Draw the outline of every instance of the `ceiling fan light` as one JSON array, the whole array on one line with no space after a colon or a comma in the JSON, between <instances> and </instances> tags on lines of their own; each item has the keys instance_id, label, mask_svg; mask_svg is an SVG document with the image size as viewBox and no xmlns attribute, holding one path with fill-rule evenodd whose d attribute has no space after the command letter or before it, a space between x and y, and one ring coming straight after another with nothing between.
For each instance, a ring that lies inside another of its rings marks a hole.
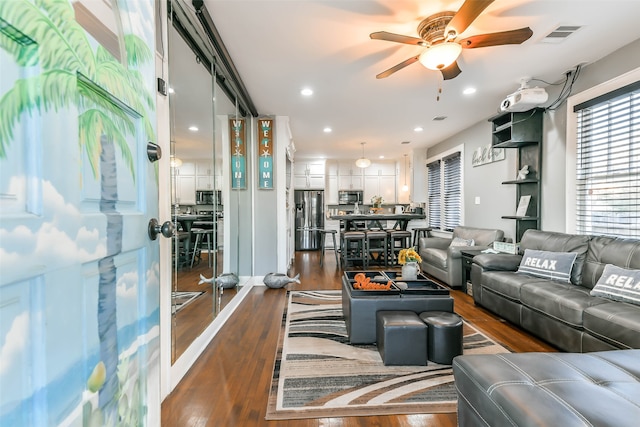
<instances>
[{"instance_id":1,"label":"ceiling fan light","mask_svg":"<svg viewBox=\"0 0 640 427\"><path fill-rule=\"evenodd\" d=\"M369 159L362 157L364 158L361 158L357 159L355 163L357 167L362 168L366 168L370 166L371 165L371 161Z\"/></svg>"},{"instance_id":2,"label":"ceiling fan light","mask_svg":"<svg viewBox=\"0 0 640 427\"><path fill-rule=\"evenodd\" d=\"M461 44L450 42L452 43L443 43L432 46L424 51L419 58L420 63L427 68L433 70L441 70L447 67L456 61L462 50Z\"/></svg>"}]
</instances>

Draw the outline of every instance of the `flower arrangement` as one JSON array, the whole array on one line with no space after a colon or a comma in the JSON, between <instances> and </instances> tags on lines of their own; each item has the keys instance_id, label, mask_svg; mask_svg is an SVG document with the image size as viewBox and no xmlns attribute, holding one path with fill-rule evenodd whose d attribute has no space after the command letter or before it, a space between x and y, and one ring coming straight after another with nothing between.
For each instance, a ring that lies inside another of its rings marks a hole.
<instances>
[{"instance_id":1,"label":"flower arrangement","mask_svg":"<svg viewBox=\"0 0 640 427\"><path fill-rule=\"evenodd\" d=\"M399 251L398 260L399 264L404 265L410 262L416 262L418 263L422 261L420 255L416 252L414 248L406 248Z\"/></svg>"},{"instance_id":2,"label":"flower arrangement","mask_svg":"<svg viewBox=\"0 0 640 427\"><path fill-rule=\"evenodd\" d=\"M371 204L375 206L376 207L381 207L381 206L384 202L384 200L382 196L381 196L376 195L371 198Z\"/></svg>"}]
</instances>

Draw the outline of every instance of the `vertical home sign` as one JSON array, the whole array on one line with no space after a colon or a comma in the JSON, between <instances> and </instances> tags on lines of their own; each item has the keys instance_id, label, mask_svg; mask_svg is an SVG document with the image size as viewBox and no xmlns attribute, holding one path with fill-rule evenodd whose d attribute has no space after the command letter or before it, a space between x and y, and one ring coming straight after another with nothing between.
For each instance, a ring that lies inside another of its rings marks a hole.
<instances>
[{"instance_id":1,"label":"vertical home sign","mask_svg":"<svg viewBox=\"0 0 640 427\"><path fill-rule=\"evenodd\" d=\"M231 155L232 189L246 189L246 152L247 154L245 135L245 120L241 118L229 118L230 129Z\"/></svg>"},{"instance_id":2,"label":"vertical home sign","mask_svg":"<svg viewBox=\"0 0 640 427\"><path fill-rule=\"evenodd\" d=\"M273 189L273 119L259 119L258 133L259 147L259 165L258 169L259 177L259 189Z\"/></svg>"}]
</instances>

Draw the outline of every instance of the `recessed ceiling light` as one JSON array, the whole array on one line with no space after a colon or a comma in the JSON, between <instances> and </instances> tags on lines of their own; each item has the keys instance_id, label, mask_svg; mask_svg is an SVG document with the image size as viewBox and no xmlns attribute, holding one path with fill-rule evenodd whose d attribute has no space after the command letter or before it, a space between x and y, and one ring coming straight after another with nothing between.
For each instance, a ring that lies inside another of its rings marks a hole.
<instances>
[{"instance_id":1,"label":"recessed ceiling light","mask_svg":"<svg viewBox=\"0 0 640 427\"><path fill-rule=\"evenodd\" d=\"M188 129L193 132L196 132L200 129L196 126L190 126Z\"/></svg>"},{"instance_id":2,"label":"recessed ceiling light","mask_svg":"<svg viewBox=\"0 0 640 427\"><path fill-rule=\"evenodd\" d=\"M313 94L313 90L309 88L303 88L300 93L304 96L311 96Z\"/></svg>"},{"instance_id":3,"label":"recessed ceiling light","mask_svg":"<svg viewBox=\"0 0 640 427\"><path fill-rule=\"evenodd\" d=\"M380 155L379 157L380 159L384 159L385 156L384 155Z\"/></svg>"},{"instance_id":4,"label":"recessed ceiling light","mask_svg":"<svg viewBox=\"0 0 640 427\"><path fill-rule=\"evenodd\" d=\"M466 95L470 95L476 93L476 88L472 87L468 87L463 90L463 94Z\"/></svg>"},{"instance_id":5,"label":"recessed ceiling light","mask_svg":"<svg viewBox=\"0 0 640 427\"><path fill-rule=\"evenodd\" d=\"M326 133L330 133L332 132L332 128L328 127L326 127L322 130Z\"/></svg>"},{"instance_id":6,"label":"recessed ceiling light","mask_svg":"<svg viewBox=\"0 0 640 427\"><path fill-rule=\"evenodd\" d=\"M418 126L419 127L415 127L414 130L416 132L422 132L424 129L422 127Z\"/></svg>"}]
</instances>

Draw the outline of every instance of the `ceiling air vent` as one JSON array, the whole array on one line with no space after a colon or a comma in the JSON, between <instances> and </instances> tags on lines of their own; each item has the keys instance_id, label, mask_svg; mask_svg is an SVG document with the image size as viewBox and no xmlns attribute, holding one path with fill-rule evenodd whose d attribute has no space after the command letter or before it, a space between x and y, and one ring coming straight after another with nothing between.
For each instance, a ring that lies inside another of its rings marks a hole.
<instances>
[{"instance_id":1,"label":"ceiling air vent","mask_svg":"<svg viewBox=\"0 0 640 427\"><path fill-rule=\"evenodd\" d=\"M564 25L566 26L560 26L551 32L540 41L543 43L556 43L554 44L560 43L572 34L579 30L582 26L570 26Z\"/></svg>"},{"instance_id":2,"label":"ceiling air vent","mask_svg":"<svg viewBox=\"0 0 640 427\"><path fill-rule=\"evenodd\" d=\"M433 118L433 121L442 121L446 119L448 117L446 116L437 116Z\"/></svg>"}]
</instances>

